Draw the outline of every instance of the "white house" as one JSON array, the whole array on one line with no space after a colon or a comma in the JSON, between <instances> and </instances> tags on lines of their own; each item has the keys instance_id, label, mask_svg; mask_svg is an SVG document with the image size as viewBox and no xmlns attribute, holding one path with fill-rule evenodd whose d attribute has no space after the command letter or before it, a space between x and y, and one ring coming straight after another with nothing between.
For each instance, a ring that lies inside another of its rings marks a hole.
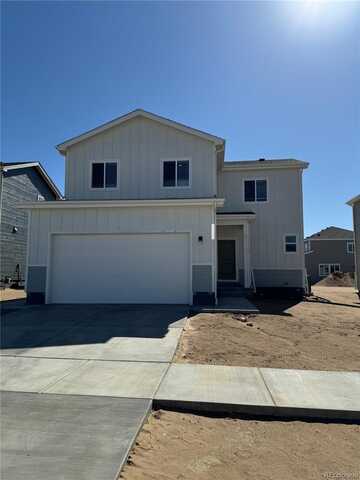
<instances>
[{"instance_id":1,"label":"white house","mask_svg":"<svg viewBox=\"0 0 360 480\"><path fill-rule=\"evenodd\" d=\"M142 110L137 110L58 145L57 149L65 158L65 200L54 202L36 202L22 207L29 209L30 223L27 284L29 302L63 303L163 303L185 304L216 302L219 282L263 289L276 289L302 293L305 285L303 239L302 172L309 164L294 159L224 162L225 140Z\"/></svg>"}]
</instances>

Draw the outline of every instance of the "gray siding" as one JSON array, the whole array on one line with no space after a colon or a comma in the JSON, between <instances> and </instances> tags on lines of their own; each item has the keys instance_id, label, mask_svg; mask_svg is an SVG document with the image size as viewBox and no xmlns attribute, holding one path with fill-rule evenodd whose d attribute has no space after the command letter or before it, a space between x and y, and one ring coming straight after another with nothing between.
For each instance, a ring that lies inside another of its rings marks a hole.
<instances>
[{"instance_id":1,"label":"gray siding","mask_svg":"<svg viewBox=\"0 0 360 480\"><path fill-rule=\"evenodd\" d=\"M213 289L212 288L212 265L193 265L192 273L193 277L193 292L211 293Z\"/></svg>"},{"instance_id":2,"label":"gray siding","mask_svg":"<svg viewBox=\"0 0 360 480\"><path fill-rule=\"evenodd\" d=\"M355 253L356 273L356 283L357 289L360 289L360 202L358 202L353 205L353 220L354 224L355 242Z\"/></svg>"},{"instance_id":3,"label":"gray siding","mask_svg":"<svg viewBox=\"0 0 360 480\"><path fill-rule=\"evenodd\" d=\"M250 225L251 263L253 269L304 270L303 231L302 186L302 171L297 169L284 169L267 170L260 172L255 170L241 171L225 171L219 174L218 182L219 196L225 196L225 206L217 212L256 212L256 218ZM268 202L250 203L244 202L244 194L243 183L245 179L267 179L268 187ZM296 254L284 252L284 238L285 234L296 234L298 241L298 250Z\"/></svg>"},{"instance_id":4,"label":"gray siding","mask_svg":"<svg viewBox=\"0 0 360 480\"><path fill-rule=\"evenodd\" d=\"M193 135L142 117L138 117L81 142L70 148L67 154L66 161L65 196L68 200L123 199L189 198L194 197L213 197L216 193L216 157L213 143ZM191 158L191 188L161 188L161 160L169 158ZM118 188L111 190L98 189L93 191L90 186L91 161L118 160L119 164L119 183Z\"/></svg>"},{"instance_id":5,"label":"gray siding","mask_svg":"<svg viewBox=\"0 0 360 480\"><path fill-rule=\"evenodd\" d=\"M347 253L347 244L346 240L310 240L310 247L311 253L307 253L305 256L306 269L311 278L311 282L316 283L325 277L319 277L319 264L326 263L336 263L340 264L340 270L343 272L355 272L354 258L354 254Z\"/></svg>"},{"instance_id":6,"label":"gray siding","mask_svg":"<svg viewBox=\"0 0 360 480\"><path fill-rule=\"evenodd\" d=\"M0 258L1 270L1 279L7 276L15 279L15 268L18 263L20 267L20 276L23 281L25 277L27 240L28 220L28 212L17 208L17 204L27 202L36 201L39 193L47 200L55 200L55 196L34 168L25 168L23 169L10 170L7 172L0 172L2 176L1 205L1 230L0 234L1 246ZM17 227L17 233L13 233L13 227Z\"/></svg>"}]
</instances>

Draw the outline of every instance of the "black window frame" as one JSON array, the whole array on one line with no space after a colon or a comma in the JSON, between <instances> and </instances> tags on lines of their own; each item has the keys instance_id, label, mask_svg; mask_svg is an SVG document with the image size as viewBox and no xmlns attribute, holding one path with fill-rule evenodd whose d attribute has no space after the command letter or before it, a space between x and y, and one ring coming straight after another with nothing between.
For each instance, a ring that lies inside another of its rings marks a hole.
<instances>
[{"instance_id":1,"label":"black window frame","mask_svg":"<svg viewBox=\"0 0 360 480\"><path fill-rule=\"evenodd\" d=\"M264 203L268 202L268 182L266 178L260 178L256 179L244 179L244 203ZM265 190L266 194L265 198L260 196L260 192L258 190L258 183L263 182L265 183ZM250 184L254 184L252 188L248 188ZM248 198L250 194L251 198Z\"/></svg>"},{"instance_id":2,"label":"black window frame","mask_svg":"<svg viewBox=\"0 0 360 480\"><path fill-rule=\"evenodd\" d=\"M162 162L162 177L161 175L162 188L190 188L191 184L191 158L185 158L183 159L163 159ZM187 174L188 172L187 184L180 184L178 179L179 175L179 167L183 163L188 163ZM174 179L173 184L165 184L165 168L166 164L171 165L173 165Z\"/></svg>"},{"instance_id":3,"label":"black window frame","mask_svg":"<svg viewBox=\"0 0 360 480\"><path fill-rule=\"evenodd\" d=\"M105 161L96 161L92 162L91 167L91 184L90 182L91 189L98 190L113 190L118 188L118 160L107 160ZM98 182L98 186L94 186L94 165L102 165L102 175L101 182ZM115 166L115 182L108 180L108 175L110 175L109 169L107 167L109 166L110 168Z\"/></svg>"}]
</instances>

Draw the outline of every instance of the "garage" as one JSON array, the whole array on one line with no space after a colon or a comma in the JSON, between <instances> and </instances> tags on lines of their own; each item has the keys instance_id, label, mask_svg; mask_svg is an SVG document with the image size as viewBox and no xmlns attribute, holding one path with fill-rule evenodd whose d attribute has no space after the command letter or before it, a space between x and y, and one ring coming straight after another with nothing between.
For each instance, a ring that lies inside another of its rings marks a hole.
<instances>
[{"instance_id":1,"label":"garage","mask_svg":"<svg viewBox=\"0 0 360 480\"><path fill-rule=\"evenodd\" d=\"M119 303L166 304L191 304L190 265L190 235L185 233L151 233L149 234L52 234L50 242L50 265L48 283L48 303Z\"/></svg>"}]
</instances>

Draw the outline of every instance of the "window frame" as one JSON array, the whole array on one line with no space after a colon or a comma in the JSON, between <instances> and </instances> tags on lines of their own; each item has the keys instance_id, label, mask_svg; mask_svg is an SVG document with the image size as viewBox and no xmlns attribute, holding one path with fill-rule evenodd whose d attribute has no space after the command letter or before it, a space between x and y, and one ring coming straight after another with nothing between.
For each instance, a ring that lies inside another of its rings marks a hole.
<instances>
[{"instance_id":1,"label":"window frame","mask_svg":"<svg viewBox=\"0 0 360 480\"><path fill-rule=\"evenodd\" d=\"M160 165L160 182L161 188L165 190L172 189L188 189L192 187L192 161L191 157L186 157L182 158L178 157L173 157L175 158L161 158ZM177 162L183 162L188 160L189 164L189 181L188 185L177 185ZM175 162L175 185L173 186L164 186L163 180L164 164L166 162Z\"/></svg>"},{"instance_id":2,"label":"window frame","mask_svg":"<svg viewBox=\"0 0 360 480\"><path fill-rule=\"evenodd\" d=\"M260 204L264 204L269 203L269 181L267 177L257 177L253 178L244 178L243 181L243 202L248 204L256 204L254 203ZM245 199L245 182L247 182L248 181L254 181L255 183L255 199L254 201L250 200L249 201ZM257 200L257 191L256 182L259 181L265 181L266 183L266 193L267 193L265 201Z\"/></svg>"},{"instance_id":3,"label":"window frame","mask_svg":"<svg viewBox=\"0 0 360 480\"><path fill-rule=\"evenodd\" d=\"M311 240L307 239L308 240L304 240L304 252L305 254L309 254L311 251ZM308 245L308 248L306 248L306 245Z\"/></svg>"},{"instance_id":4,"label":"window frame","mask_svg":"<svg viewBox=\"0 0 360 480\"><path fill-rule=\"evenodd\" d=\"M346 244L346 248L347 254L354 254L355 245L354 240L347 240ZM349 245L352 245L352 249L350 251L349 249Z\"/></svg>"},{"instance_id":5,"label":"window frame","mask_svg":"<svg viewBox=\"0 0 360 480\"><path fill-rule=\"evenodd\" d=\"M334 268L334 272L341 272L341 264L339 263L319 263L318 265L318 269L319 277L325 277L331 274L331 266L338 266L338 270L335 270L335 268ZM326 274L322 274L321 271L321 267L323 267L326 266L328 270L328 273Z\"/></svg>"},{"instance_id":6,"label":"window frame","mask_svg":"<svg viewBox=\"0 0 360 480\"><path fill-rule=\"evenodd\" d=\"M299 245L298 239L298 235L293 233L285 233L283 237L283 245L284 253L287 254L298 254L299 252L298 243ZM288 244L294 245L296 246L296 250L294 251L287 251L286 249L286 245ZM288 242L286 241L286 237L290 237L291 236L295 237L295 242Z\"/></svg>"},{"instance_id":7,"label":"window frame","mask_svg":"<svg viewBox=\"0 0 360 480\"><path fill-rule=\"evenodd\" d=\"M90 163L90 182L89 186L90 190L97 191L102 191L107 190L105 191L118 190L119 188L120 180L119 169L120 171L119 164L120 164L119 159L107 159L103 160L92 160ZM93 187L92 184L93 164L103 164L104 172L104 186L102 187ZM117 169L116 174L116 187L106 187L106 164L110 164L112 163L116 163L117 167L115 168Z\"/></svg>"}]
</instances>

